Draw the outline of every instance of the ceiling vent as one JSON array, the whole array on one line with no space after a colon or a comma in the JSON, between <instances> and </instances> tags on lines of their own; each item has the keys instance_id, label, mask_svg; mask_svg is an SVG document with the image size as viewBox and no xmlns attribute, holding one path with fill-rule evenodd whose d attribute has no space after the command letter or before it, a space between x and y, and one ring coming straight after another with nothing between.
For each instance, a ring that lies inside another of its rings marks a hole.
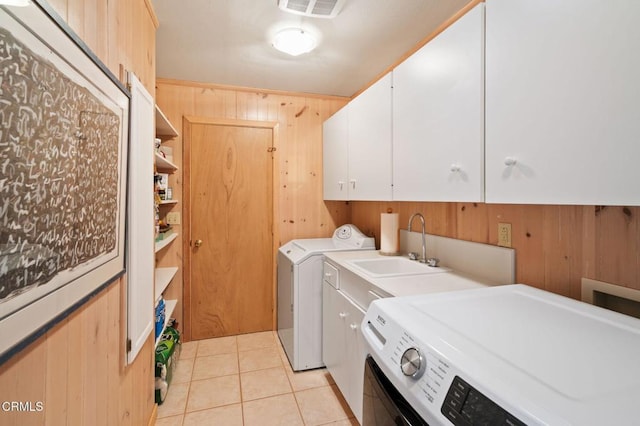
<instances>
[{"instance_id":1,"label":"ceiling vent","mask_svg":"<svg viewBox=\"0 0 640 426\"><path fill-rule=\"evenodd\" d=\"M278 0L279 7L283 10L291 13L310 17L325 18L333 18L338 15L346 0Z\"/></svg>"}]
</instances>

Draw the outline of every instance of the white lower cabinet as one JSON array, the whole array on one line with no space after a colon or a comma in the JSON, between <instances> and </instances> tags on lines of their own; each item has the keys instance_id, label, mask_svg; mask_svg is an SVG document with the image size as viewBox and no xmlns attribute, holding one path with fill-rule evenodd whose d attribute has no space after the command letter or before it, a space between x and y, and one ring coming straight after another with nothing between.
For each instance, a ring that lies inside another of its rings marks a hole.
<instances>
[{"instance_id":1,"label":"white lower cabinet","mask_svg":"<svg viewBox=\"0 0 640 426\"><path fill-rule=\"evenodd\" d=\"M363 380L365 355L362 335L360 330L360 326L364 318L365 312L359 307L347 296L325 281L323 285L323 360L327 368L358 421L362 424L362 414Z\"/></svg>"},{"instance_id":2,"label":"white lower cabinet","mask_svg":"<svg viewBox=\"0 0 640 426\"><path fill-rule=\"evenodd\" d=\"M377 299L391 296L363 278L338 264L326 260L324 266L323 297L323 360L327 368L358 421L362 424L364 371L366 352L361 327L365 312L371 302Z\"/></svg>"}]
</instances>

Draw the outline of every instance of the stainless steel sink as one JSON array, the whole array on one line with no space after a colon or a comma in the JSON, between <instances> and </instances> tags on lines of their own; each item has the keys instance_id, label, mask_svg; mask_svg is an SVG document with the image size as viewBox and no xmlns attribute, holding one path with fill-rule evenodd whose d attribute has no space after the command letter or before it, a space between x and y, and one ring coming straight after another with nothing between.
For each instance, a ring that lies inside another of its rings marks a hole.
<instances>
[{"instance_id":1,"label":"stainless steel sink","mask_svg":"<svg viewBox=\"0 0 640 426\"><path fill-rule=\"evenodd\" d=\"M382 257L380 258L364 259L360 259L349 261L353 266L359 269L364 273L372 277L388 277L408 275L414 275L431 274L449 272L450 269L442 267L433 267L417 261L413 261L403 257L390 257L386 258Z\"/></svg>"}]
</instances>

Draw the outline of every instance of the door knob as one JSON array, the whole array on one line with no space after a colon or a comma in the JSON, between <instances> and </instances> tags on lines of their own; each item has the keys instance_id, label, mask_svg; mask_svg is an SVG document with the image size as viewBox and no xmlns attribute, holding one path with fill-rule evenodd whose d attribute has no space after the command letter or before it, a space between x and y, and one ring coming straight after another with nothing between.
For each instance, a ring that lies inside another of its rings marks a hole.
<instances>
[{"instance_id":1,"label":"door knob","mask_svg":"<svg viewBox=\"0 0 640 426\"><path fill-rule=\"evenodd\" d=\"M195 247L200 247L203 243L203 241L199 239L194 242Z\"/></svg>"}]
</instances>

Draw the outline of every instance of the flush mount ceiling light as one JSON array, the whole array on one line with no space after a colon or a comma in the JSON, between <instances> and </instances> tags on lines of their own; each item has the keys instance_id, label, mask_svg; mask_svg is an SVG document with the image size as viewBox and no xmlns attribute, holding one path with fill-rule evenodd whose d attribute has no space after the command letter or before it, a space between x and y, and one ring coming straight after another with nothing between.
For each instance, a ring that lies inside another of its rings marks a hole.
<instances>
[{"instance_id":1,"label":"flush mount ceiling light","mask_svg":"<svg viewBox=\"0 0 640 426\"><path fill-rule=\"evenodd\" d=\"M0 5L17 6L21 7L28 6L30 2L30 0L0 0Z\"/></svg>"},{"instance_id":2,"label":"flush mount ceiling light","mask_svg":"<svg viewBox=\"0 0 640 426\"><path fill-rule=\"evenodd\" d=\"M312 51L316 46L316 39L309 33L300 28L290 28L279 31L276 35L272 43L273 47L278 50L293 56L297 56Z\"/></svg>"}]
</instances>

